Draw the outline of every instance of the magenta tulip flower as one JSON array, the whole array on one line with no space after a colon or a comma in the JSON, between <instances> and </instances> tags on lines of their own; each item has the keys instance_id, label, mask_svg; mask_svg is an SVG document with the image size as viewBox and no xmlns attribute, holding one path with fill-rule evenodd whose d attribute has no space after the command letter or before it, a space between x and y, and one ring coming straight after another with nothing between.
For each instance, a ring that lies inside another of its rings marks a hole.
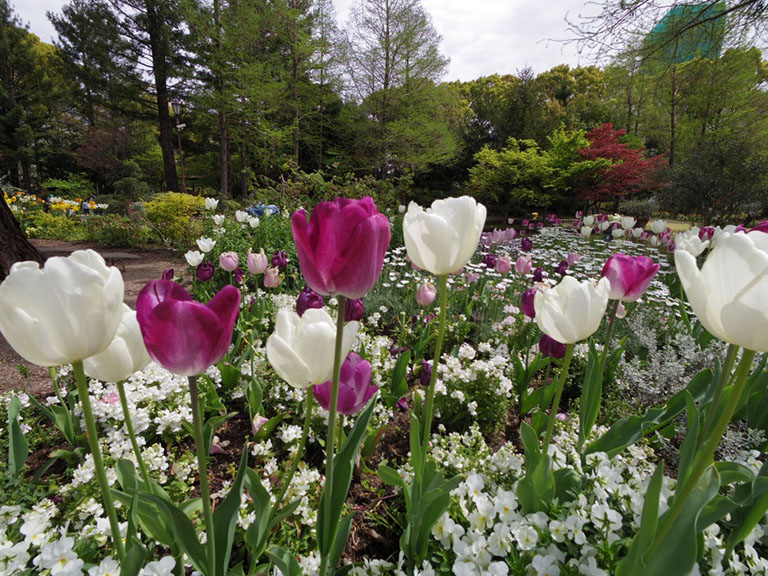
<instances>
[{"instance_id":1,"label":"magenta tulip flower","mask_svg":"<svg viewBox=\"0 0 768 576\"><path fill-rule=\"evenodd\" d=\"M196 273L196 277L198 281L202 282L206 282L210 280L214 275L215 271L214 264L209 262L204 262L197 266Z\"/></svg>"},{"instance_id":2,"label":"magenta tulip flower","mask_svg":"<svg viewBox=\"0 0 768 576\"><path fill-rule=\"evenodd\" d=\"M764 220L759 223L748 231L752 232L755 231L761 232L768 233L768 220ZM702 228L699 234L701 238L706 229L709 237L710 239L714 234L714 229L711 229L713 233L709 234L710 229Z\"/></svg>"},{"instance_id":3,"label":"magenta tulip flower","mask_svg":"<svg viewBox=\"0 0 768 576\"><path fill-rule=\"evenodd\" d=\"M230 285L224 286L207 305L195 301L189 293L177 283L164 280L156 280L148 283L140 292L136 304L137 318L148 353L153 360L175 374L186 376L198 375L223 358L231 342L234 324L238 315L241 296L238 289Z\"/></svg>"},{"instance_id":4,"label":"magenta tulip flower","mask_svg":"<svg viewBox=\"0 0 768 576\"><path fill-rule=\"evenodd\" d=\"M344 361L341 367L337 410L341 413L347 415L354 415L362 409L378 390L377 386L371 384L372 369L370 363L352 351ZM329 380L322 384L313 386L313 393L318 402L324 409L329 410L330 405L332 381Z\"/></svg>"},{"instance_id":5,"label":"magenta tulip flower","mask_svg":"<svg viewBox=\"0 0 768 576\"><path fill-rule=\"evenodd\" d=\"M347 299L345 306L345 322L358 321L362 319L364 315L364 304L362 299Z\"/></svg>"},{"instance_id":6,"label":"magenta tulip flower","mask_svg":"<svg viewBox=\"0 0 768 576\"><path fill-rule=\"evenodd\" d=\"M631 256L618 253L611 256L604 265L601 275L609 279L611 287L609 299L627 302L635 302L644 292L661 267L648 256Z\"/></svg>"},{"instance_id":7,"label":"magenta tulip flower","mask_svg":"<svg viewBox=\"0 0 768 576\"><path fill-rule=\"evenodd\" d=\"M307 283L312 289L323 295L339 294L349 298L361 298L375 285L381 274L384 257L390 241L391 233L389 219L379 212L371 198L366 197L360 200L338 198L331 202L322 202L315 207L308 222L304 210L299 210L292 215L292 226L300 267Z\"/></svg>"},{"instance_id":8,"label":"magenta tulip flower","mask_svg":"<svg viewBox=\"0 0 768 576\"><path fill-rule=\"evenodd\" d=\"M521 298L521 308L526 316L532 319L535 318L534 300L537 290L536 288L532 288L523 292Z\"/></svg>"},{"instance_id":9,"label":"magenta tulip flower","mask_svg":"<svg viewBox=\"0 0 768 576\"><path fill-rule=\"evenodd\" d=\"M557 359L564 357L566 352L566 345L561 343L547 335L543 333L538 344L540 353L546 356Z\"/></svg>"},{"instance_id":10,"label":"magenta tulip flower","mask_svg":"<svg viewBox=\"0 0 768 576\"><path fill-rule=\"evenodd\" d=\"M296 311L299 317L303 316L304 312L308 309L313 308L315 309L323 307L323 297L307 286L305 286L298 297L296 303Z\"/></svg>"}]
</instances>

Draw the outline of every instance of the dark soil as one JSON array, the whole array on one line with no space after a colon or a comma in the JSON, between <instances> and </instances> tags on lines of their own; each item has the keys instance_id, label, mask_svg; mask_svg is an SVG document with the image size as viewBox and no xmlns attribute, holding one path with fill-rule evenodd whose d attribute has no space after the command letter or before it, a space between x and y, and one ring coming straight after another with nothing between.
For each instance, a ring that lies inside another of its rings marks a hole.
<instances>
[{"instance_id":1,"label":"dark soil","mask_svg":"<svg viewBox=\"0 0 768 576\"><path fill-rule=\"evenodd\" d=\"M116 249L103 249L95 245L48 240L33 239L32 243L41 251L44 257L67 256L76 250L91 248L102 254L108 265L115 266L122 272L125 289L125 302L133 308L140 289L149 281L160 278L164 269L176 267L178 269L187 266L169 251L160 249L144 251ZM19 357L0 333L0 393L18 389L41 398L53 392L47 369L27 362Z\"/></svg>"}]
</instances>

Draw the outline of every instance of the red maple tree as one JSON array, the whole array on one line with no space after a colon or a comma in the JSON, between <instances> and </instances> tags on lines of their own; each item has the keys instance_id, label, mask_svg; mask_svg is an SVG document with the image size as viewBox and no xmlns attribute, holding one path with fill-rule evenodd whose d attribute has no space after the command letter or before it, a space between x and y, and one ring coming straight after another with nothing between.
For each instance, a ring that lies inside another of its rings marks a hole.
<instances>
[{"instance_id":1,"label":"red maple tree","mask_svg":"<svg viewBox=\"0 0 768 576\"><path fill-rule=\"evenodd\" d=\"M587 135L591 145L578 151L580 156L585 160L607 159L611 164L597 168L581 188L582 197L589 202L604 202L613 200L617 205L620 198L630 196L639 192L649 191L659 186L656 176L667 163L663 154L645 158L643 149L632 148L627 144L619 141L620 137L626 134L624 129L615 130L611 123L607 123L593 129Z\"/></svg>"}]
</instances>

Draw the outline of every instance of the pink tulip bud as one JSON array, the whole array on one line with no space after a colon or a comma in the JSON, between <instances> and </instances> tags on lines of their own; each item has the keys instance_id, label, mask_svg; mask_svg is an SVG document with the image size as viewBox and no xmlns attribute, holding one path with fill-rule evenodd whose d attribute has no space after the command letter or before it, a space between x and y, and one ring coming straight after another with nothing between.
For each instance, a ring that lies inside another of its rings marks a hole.
<instances>
[{"instance_id":1,"label":"pink tulip bud","mask_svg":"<svg viewBox=\"0 0 768 576\"><path fill-rule=\"evenodd\" d=\"M256 436L264 424L268 422L268 419L260 414L256 414L253 419L251 425L251 429L252 435Z\"/></svg>"},{"instance_id":2,"label":"pink tulip bud","mask_svg":"<svg viewBox=\"0 0 768 576\"><path fill-rule=\"evenodd\" d=\"M579 262L581 258L581 255L572 252L567 255L566 260L568 264L568 265L572 267L575 263Z\"/></svg>"},{"instance_id":3,"label":"pink tulip bud","mask_svg":"<svg viewBox=\"0 0 768 576\"><path fill-rule=\"evenodd\" d=\"M425 307L431 305L435 299L436 295L436 288L431 282L426 282L421 285L417 291L416 298L418 304Z\"/></svg>"},{"instance_id":4,"label":"pink tulip bud","mask_svg":"<svg viewBox=\"0 0 768 576\"><path fill-rule=\"evenodd\" d=\"M247 263L248 270L253 274L262 274L266 272L268 265L268 260L263 248L262 248L259 253L255 254L248 250Z\"/></svg>"},{"instance_id":5,"label":"pink tulip bud","mask_svg":"<svg viewBox=\"0 0 768 576\"><path fill-rule=\"evenodd\" d=\"M513 265L511 260L507 255L502 255L497 258L496 267L497 271L502 274L508 274L513 269Z\"/></svg>"},{"instance_id":6,"label":"pink tulip bud","mask_svg":"<svg viewBox=\"0 0 768 576\"><path fill-rule=\"evenodd\" d=\"M518 274L523 275L530 273L532 269L532 259L528 256L520 256L517 260L515 264L515 268Z\"/></svg>"},{"instance_id":7,"label":"pink tulip bud","mask_svg":"<svg viewBox=\"0 0 768 576\"><path fill-rule=\"evenodd\" d=\"M239 263L239 258L236 252L221 252L219 259L219 263L222 269L228 272L234 271L237 267Z\"/></svg>"},{"instance_id":8,"label":"pink tulip bud","mask_svg":"<svg viewBox=\"0 0 768 576\"><path fill-rule=\"evenodd\" d=\"M280 282L279 274L279 270L277 267L273 267L267 269L265 273L264 282L264 286L268 288L275 288L279 286Z\"/></svg>"},{"instance_id":9,"label":"pink tulip bud","mask_svg":"<svg viewBox=\"0 0 768 576\"><path fill-rule=\"evenodd\" d=\"M618 253L612 255L605 264L601 275L610 281L610 299L628 302L634 302L643 294L661 267L648 256L631 256Z\"/></svg>"}]
</instances>

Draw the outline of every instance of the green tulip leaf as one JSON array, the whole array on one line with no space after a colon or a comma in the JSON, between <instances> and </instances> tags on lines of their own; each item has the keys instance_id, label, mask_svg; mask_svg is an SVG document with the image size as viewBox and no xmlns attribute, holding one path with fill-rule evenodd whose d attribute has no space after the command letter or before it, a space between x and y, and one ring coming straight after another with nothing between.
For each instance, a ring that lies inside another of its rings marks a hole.
<instances>
[{"instance_id":1,"label":"green tulip leaf","mask_svg":"<svg viewBox=\"0 0 768 576\"><path fill-rule=\"evenodd\" d=\"M147 499L158 507L168 519L175 540L190 560L194 568L204 574L208 572L207 563L207 550L198 540L194 526L185 512L173 504L153 495L146 494L142 497Z\"/></svg>"},{"instance_id":2,"label":"green tulip leaf","mask_svg":"<svg viewBox=\"0 0 768 576\"><path fill-rule=\"evenodd\" d=\"M237 473L228 493L223 502L218 506L213 515L215 542L215 557L217 565L215 568L218 575L226 576L232 549L241 501L248 458L247 443L243 450L239 467Z\"/></svg>"},{"instance_id":3,"label":"green tulip leaf","mask_svg":"<svg viewBox=\"0 0 768 576\"><path fill-rule=\"evenodd\" d=\"M19 416L21 409L21 403L18 397L14 396L8 406L9 451L8 455L9 469L10 474L14 477L18 477L21 472L29 454L28 443L22 431L19 420Z\"/></svg>"},{"instance_id":4,"label":"green tulip leaf","mask_svg":"<svg viewBox=\"0 0 768 576\"><path fill-rule=\"evenodd\" d=\"M596 422L599 414L602 402L603 377L604 367L601 363L599 355L592 340L590 340L588 361L583 384L579 407L579 434L577 444L577 450L581 452L584 444Z\"/></svg>"},{"instance_id":5,"label":"green tulip leaf","mask_svg":"<svg viewBox=\"0 0 768 576\"><path fill-rule=\"evenodd\" d=\"M393 370L390 385L389 393L382 395L383 399L388 408L393 408L400 399L408 393L408 386L406 378L407 373L411 358L411 351L407 350L400 354Z\"/></svg>"},{"instance_id":6,"label":"green tulip leaf","mask_svg":"<svg viewBox=\"0 0 768 576\"><path fill-rule=\"evenodd\" d=\"M275 545L270 547L266 552L267 555L272 562L284 576L302 576L301 568L293 554L289 551L281 547Z\"/></svg>"},{"instance_id":7,"label":"green tulip leaf","mask_svg":"<svg viewBox=\"0 0 768 576\"><path fill-rule=\"evenodd\" d=\"M351 528L351 524L354 514L349 514L340 519L334 544L330 552L329 559L329 565L332 569L337 566L345 549Z\"/></svg>"}]
</instances>

